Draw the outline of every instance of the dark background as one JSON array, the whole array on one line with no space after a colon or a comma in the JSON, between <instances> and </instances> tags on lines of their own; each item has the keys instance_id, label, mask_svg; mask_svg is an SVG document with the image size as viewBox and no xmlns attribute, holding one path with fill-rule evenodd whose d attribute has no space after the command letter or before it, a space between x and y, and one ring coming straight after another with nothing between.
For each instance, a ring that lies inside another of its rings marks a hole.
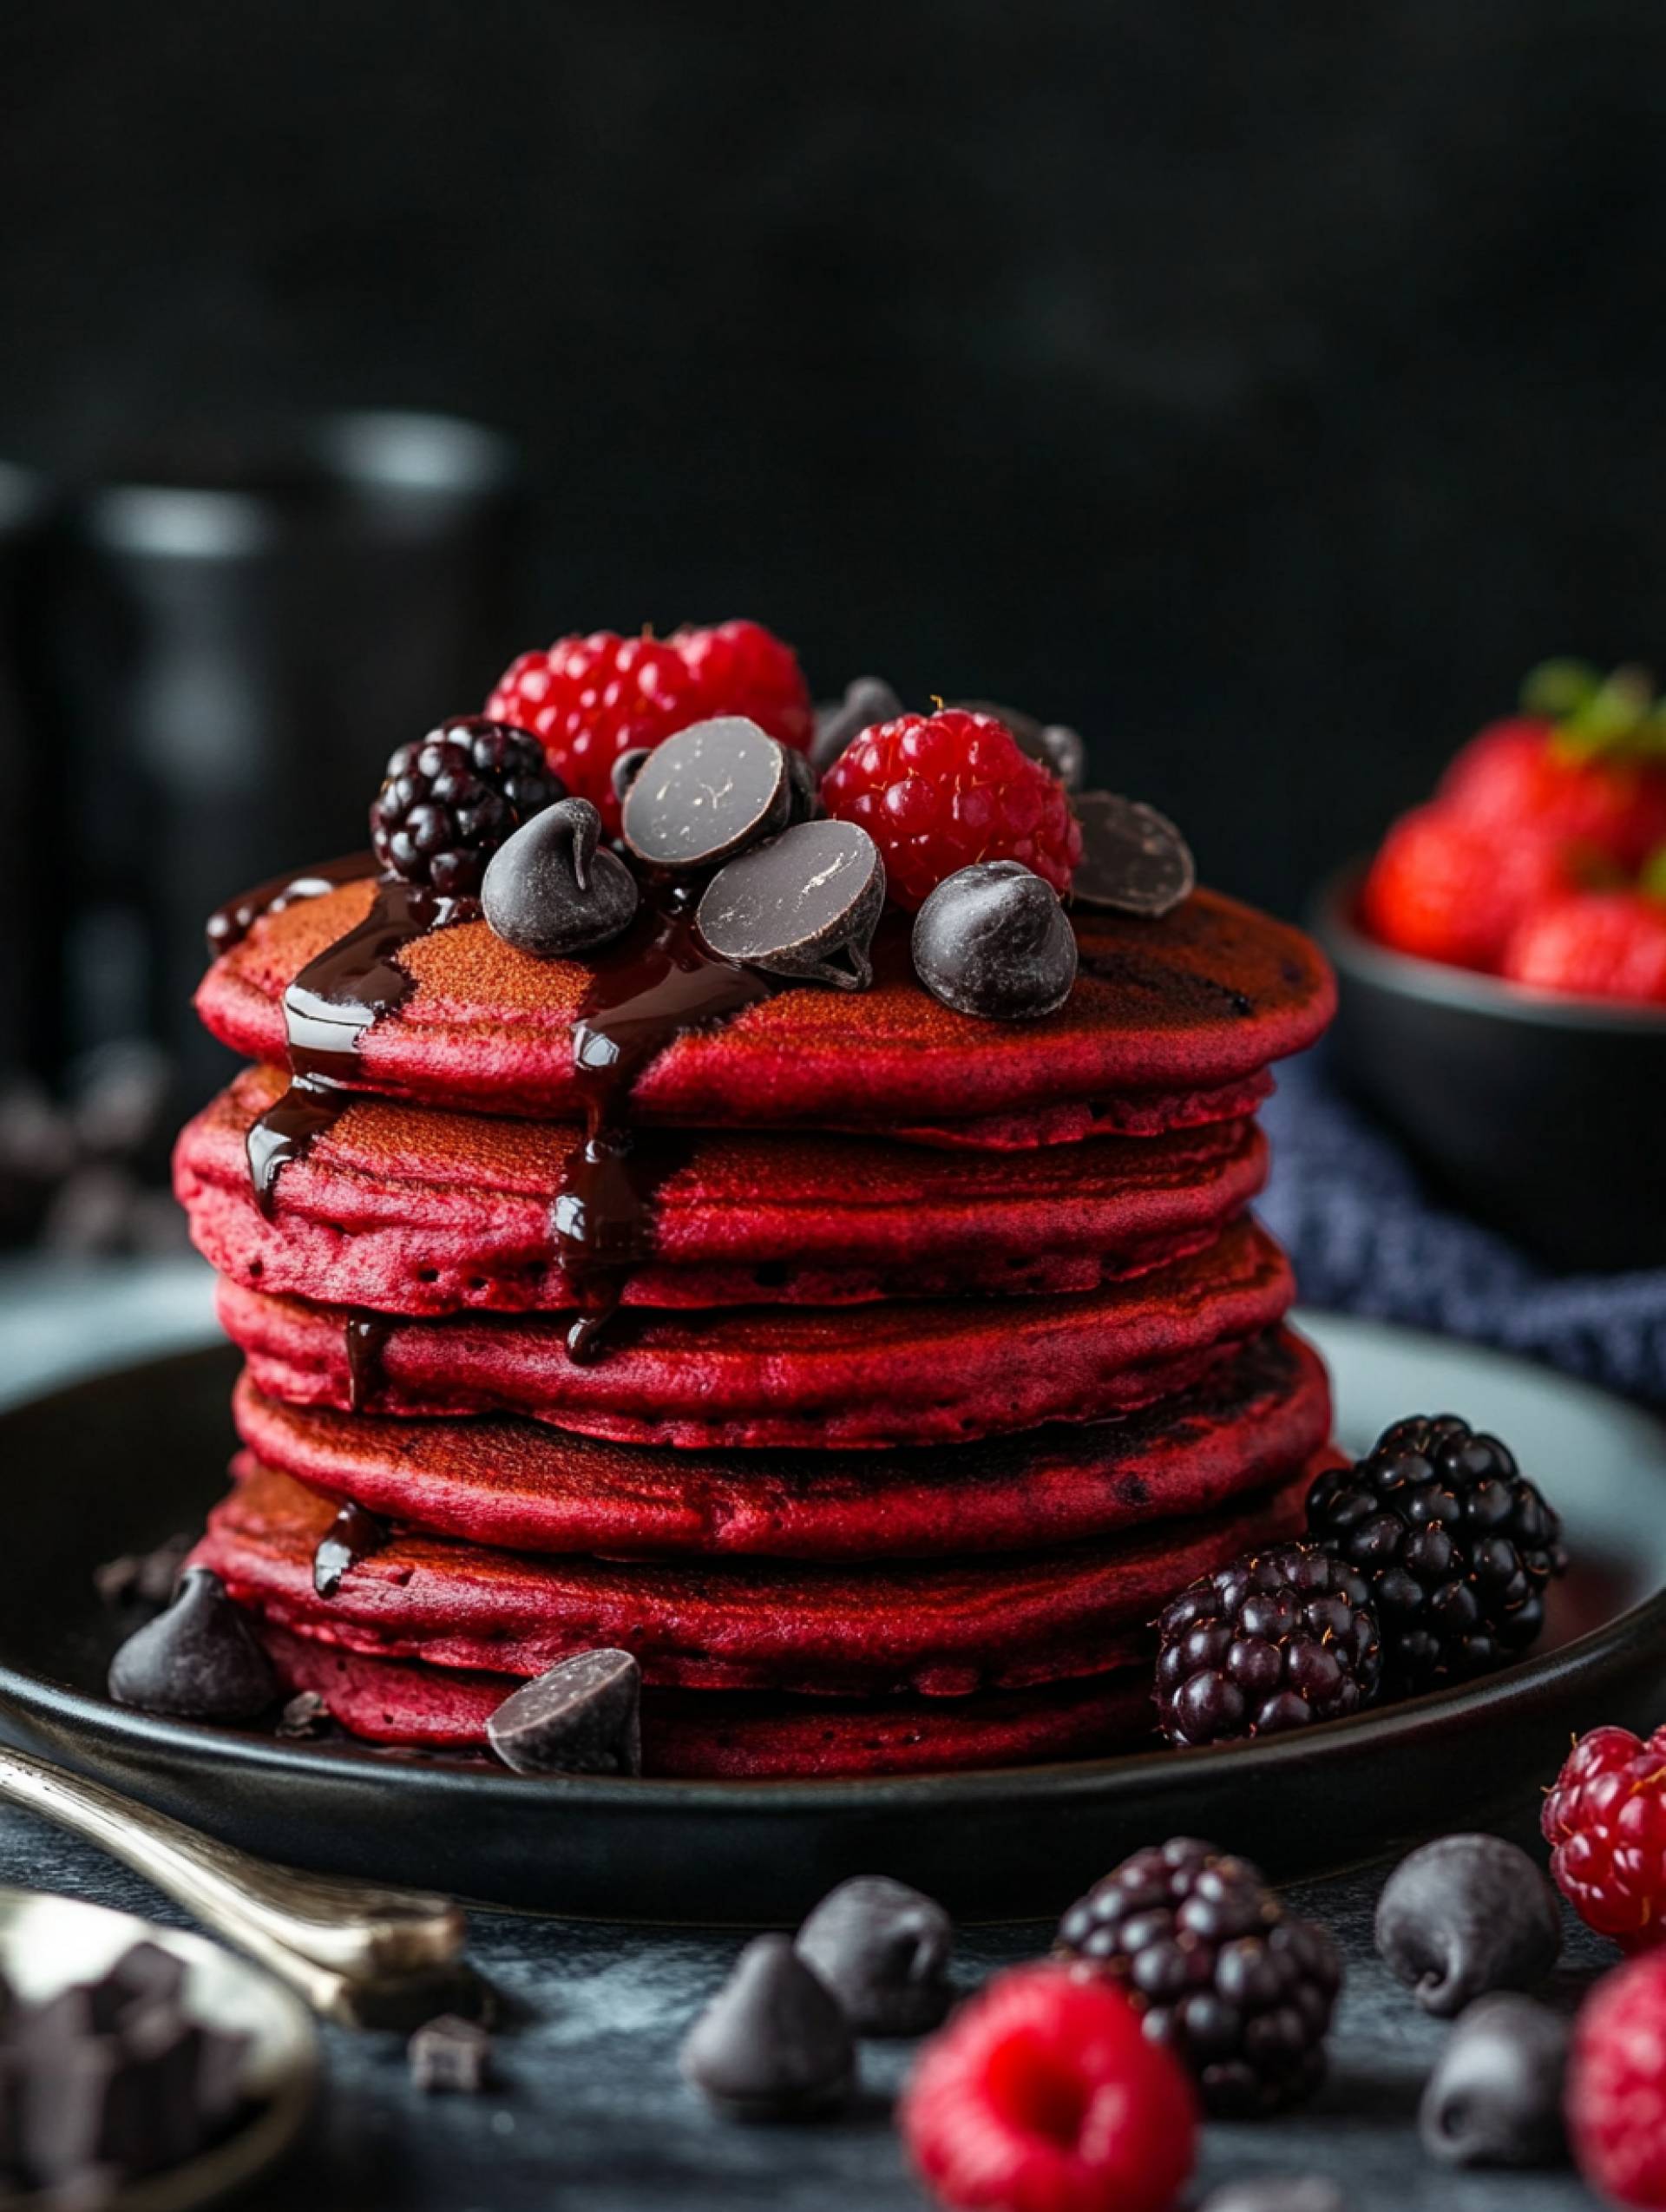
<instances>
[{"instance_id":1,"label":"dark background","mask_svg":"<svg viewBox=\"0 0 1666 2212\"><path fill-rule=\"evenodd\" d=\"M1004 698L1089 732L1101 776L1174 811L1213 879L1285 909L1429 780L1444 753L1547 651L1648 655L1663 632L1666 10L1655 0L1435 0L1226 9L1171 0L909 0L821 8L725 4L225 5L225 0L16 0L0 16L0 451L80 477L167 423L217 423L345 403L453 408L506 426L524 443L537 498L535 589L504 618L494 659L568 628L758 615L797 643L818 692L873 668L904 689Z\"/></svg>"}]
</instances>

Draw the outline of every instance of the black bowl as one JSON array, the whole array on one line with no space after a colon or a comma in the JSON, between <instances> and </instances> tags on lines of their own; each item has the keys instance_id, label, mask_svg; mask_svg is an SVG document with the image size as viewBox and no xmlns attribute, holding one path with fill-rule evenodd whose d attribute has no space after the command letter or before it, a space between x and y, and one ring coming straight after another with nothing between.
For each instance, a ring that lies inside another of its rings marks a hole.
<instances>
[{"instance_id":1,"label":"black bowl","mask_svg":"<svg viewBox=\"0 0 1666 2212\"><path fill-rule=\"evenodd\" d=\"M1666 1011L1540 992L1389 949L1365 935L1357 918L1364 864L1355 863L1330 882L1316 907L1314 927L1339 975L1340 1001L1333 1041L1342 1077L1393 1126L1433 1182L1469 1211L1558 1268L1600 1271L1666 1264Z\"/></svg>"}]
</instances>

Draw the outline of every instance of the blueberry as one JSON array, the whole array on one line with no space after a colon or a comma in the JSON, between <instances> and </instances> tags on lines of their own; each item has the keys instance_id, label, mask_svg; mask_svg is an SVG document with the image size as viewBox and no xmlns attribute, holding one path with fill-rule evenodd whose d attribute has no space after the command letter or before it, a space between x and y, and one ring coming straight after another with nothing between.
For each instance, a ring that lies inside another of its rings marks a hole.
<instances>
[{"instance_id":1,"label":"blueberry","mask_svg":"<svg viewBox=\"0 0 1666 2212\"><path fill-rule=\"evenodd\" d=\"M948 877L930 893L915 917L912 942L914 964L920 981L933 995L956 1011L988 1019L1028 1019L1053 1013L1067 999L1077 974L1078 955L1074 932L1052 886L1017 861L1002 860L972 864Z\"/></svg>"},{"instance_id":2,"label":"blueberry","mask_svg":"<svg viewBox=\"0 0 1666 2212\"><path fill-rule=\"evenodd\" d=\"M1420 2108L1420 2129L1424 2145L1434 2157L1456 2165L1524 2167L1555 2164L1566 2154L1562 2103L1570 2038L1566 2022L1545 2005L1519 1994L1499 1993L1482 1999L1463 2012L1428 2082Z\"/></svg>"},{"instance_id":3,"label":"blueberry","mask_svg":"<svg viewBox=\"0 0 1666 2212\"><path fill-rule=\"evenodd\" d=\"M109 1694L119 1703L155 1714L189 1719L233 1721L254 1719L275 1703L279 1690L273 1669L246 1616L229 1597L220 1577L204 1567L186 1572L171 1606L128 1639L116 1651L108 1672Z\"/></svg>"},{"instance_id":4,"label":"blueberry","mask_svg":"<svg viewBox=\"0 0 1666 2212\"><path fill-rule=\"evenodd\" d=\"M947 2011L950 1996L948 1971L953 1940L952 1922L944 1909L922 1893L889 1877L856 1877L838 1886L816 1907L799 1931L795 1946L838 1999L856 2033L879 2037L918 2035L938 2025Z\"/></svg>"},{"instance_id":5,"label":"blueberry","mask_svg":"<svg viewBox=\"0 0 1666 2212\"><path fill-rule=\"evenodd\" d=\"M755 1938L744 1950L730 1978L695 2024L681 2048L681 2067L686 2077L715 2104L738 2118L798 2117L836 2106L846 2099L854 2082L855 2056L851 2031L839 2002L784 1934Z\"/></svg>"},{"instance_id":6,"label":"blueberry","mask_svg":"<svg viewBox=\"0 0 1666 2212\"><path fill-rule=\"evenodd\" d=\"M500 939L540 958L570 957L607 943L627 927L637 911L640 896L634 876L616 855L599 844L601 824L598 811L587 800L569 798L546 808L509 837L486 867L481 900L487 923Z\"/></svg>"},{"instance_id":7,"label":"blueberry","mask_svg":"<svg viewBox=\"0 0 1666 2212\"><path fill-rule=\"evenodd\" d=\"M1543 1979L1555 1963L1561 1944L1560 1911L1548 1881L1525 1853L1503 1839L1483 1834L1459 1834L1440 1839L1411 1854L1392 1874L1380 1897L1375 1920L1376 1946L1399 1979L1412 1986L1423 2009L1441 2017L1453 2017L1477 1997L1495 1990L1526 1990Z\"/></svg>"}]
</instances>

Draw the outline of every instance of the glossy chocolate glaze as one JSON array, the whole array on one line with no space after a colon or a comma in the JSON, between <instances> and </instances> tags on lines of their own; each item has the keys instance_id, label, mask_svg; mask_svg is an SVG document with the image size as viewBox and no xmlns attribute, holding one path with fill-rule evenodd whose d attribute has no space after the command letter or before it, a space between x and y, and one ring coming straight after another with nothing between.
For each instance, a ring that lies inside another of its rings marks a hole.
<instances>
[{"instance_id":1,"label":"glossy chocolate glaze","mask_svg":"<svg viewBox=\"0 0 1666 2212\"><path fill-rule=\"evenodd\" d=\"M383 1382L382 1355L394 1324L390 1316L369 1312L350 1314L345 1324L345 1342L349 1383L349 1405L353 1412L367 1410L380 1390Z\"/></svg>"},{"instance_id":2,"label":"glossy chocolate glaze","mask_svg":"<svg viewBox=\"0 0 1666 2212\"><path fill-rule=\"evenodd\" d=\"M272 879L217 909L205 925L209 957L215 959L239 945L259 919L376 872L374 857L366 850Z\"/></svg>"},{"instance_id":3,"label":"glossy chocolate glaze","mask_svg":"<svg viewBox=\"0 0 1666 2212\"><path fill-rule=\"evenodd\" d=\"M390 1539L392 1532L386 1523L354 1502L344 1505L317 1547L313 1561L313 1586L318 1598L327 1600L336 1597L346 1572L357 1563L381 1550Z\"/></svg>"}]
</instances>

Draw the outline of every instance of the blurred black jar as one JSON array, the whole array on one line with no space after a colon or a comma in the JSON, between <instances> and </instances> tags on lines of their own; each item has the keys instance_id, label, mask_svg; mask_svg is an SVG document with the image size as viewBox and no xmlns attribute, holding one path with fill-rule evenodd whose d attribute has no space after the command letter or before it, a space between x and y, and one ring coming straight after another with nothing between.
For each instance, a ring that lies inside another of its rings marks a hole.
<instances>
[{"instance_id":1,"label":"blurred black jar","mask_svg":"<svg viewBox=\"0 0 1666 2212\"><path fill-rule=\"evenodd\" d=\"M372 411L330 417L279 444L178 447L85 493L69 521L60 636L62 688L69 710L75 918L65 959L77 1047L139 1034L158 1038L175 1060L180 1107L195 1104L224 1077L229 1061L197 1027L189 1002L203 965L203 922L225 898L272 875L364 845L366 810L387 753L451 712L475 711L517 640L514 579L520 508L516 455L508 441L485 428L445 417Z\"/></svg>"}]
</instances>

